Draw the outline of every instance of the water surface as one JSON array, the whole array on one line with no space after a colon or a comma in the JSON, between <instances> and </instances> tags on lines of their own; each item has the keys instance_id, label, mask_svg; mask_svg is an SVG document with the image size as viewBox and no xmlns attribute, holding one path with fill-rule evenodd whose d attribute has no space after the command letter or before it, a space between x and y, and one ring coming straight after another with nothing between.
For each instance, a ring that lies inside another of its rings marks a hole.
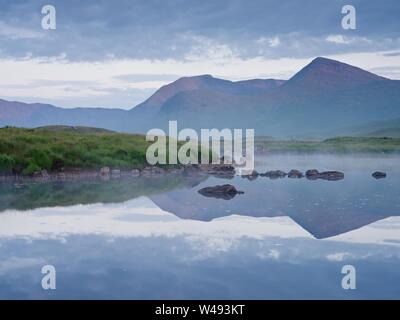
<instances>
[{"instance_id":1,"label":"water surface","mask_svg":"<svg viewBox=\"0 0 400 320\"><path fill-rule=\"evenodd\" d=\"M72 182L16 186L7 184L0 187L0 299L55 299L64 298L101 299L105 298L140 299L330 299L334 298L345 299L400 299L400 158L385 156L314 156L273 155L257 159L257 171L301 169L338 170L345 172L345 179L340 181L310 181L306 179L271 179L261 177L253 181L239 177L229 180L212 177L169 177L148 179L134 178L105 181ZM196 192L202 187L228 183L245 192L229 200L207 198ZM41 268L49 263L57 269L57 290L46 291L41 288ZM355 265L357 272L357 290L343 290L341 268L348 264ZM370 176L375 169L388 172L387 179L375 180Z\"/></svg>"}]
</instances>

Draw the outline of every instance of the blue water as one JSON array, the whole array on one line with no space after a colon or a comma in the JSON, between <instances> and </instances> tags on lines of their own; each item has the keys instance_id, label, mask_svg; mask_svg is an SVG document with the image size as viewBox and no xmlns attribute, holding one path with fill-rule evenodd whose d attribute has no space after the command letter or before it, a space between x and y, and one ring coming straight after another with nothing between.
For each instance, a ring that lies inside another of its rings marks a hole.
<instances>
[{"instance_id":1,"label":"blue water","mask_svg":"<svg viewBox=\"0 0 400 320\"><path fill-rule=\"evenodd\" d=\"M108 182L111 189L100 189L97 183L84 185L81 190L76 184L38 185L29 187L11 186L2 188L0 222L0 298L5 299L115 299L396 299L400 297L400 157L375 157L293 156L286 156L269 156L258 159L256 166L258 171L299 169L340 170L345 173L345 179L340 181L311 181L304 179L277 179L259 178L253 181L239 177L229 180L217 178L199 179L189 178L186 182L153 190L157 184L164 186L162 180L141 181L141 185L152 185L152 189L141 194L130 193L133 184L132 180ZM200 188L225 183L233 184L245 193L230 200L207 198L197 192ZM44 290L41 285L43 265L53 265L56 270L56 290ZM341 285L343 265L353 265L356 270L356 290L344 290ZM375 180L370 176L375 169L388 172L387 179Z\"/></svg>"}]
</instances>

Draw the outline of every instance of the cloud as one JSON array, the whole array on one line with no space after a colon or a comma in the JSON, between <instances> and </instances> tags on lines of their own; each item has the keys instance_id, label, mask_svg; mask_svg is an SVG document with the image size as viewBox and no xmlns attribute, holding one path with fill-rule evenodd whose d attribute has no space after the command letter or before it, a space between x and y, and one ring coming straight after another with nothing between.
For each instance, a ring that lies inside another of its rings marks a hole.
<instances>
[{"instance_id":1,"label":"cloud","mask_svg":"<svg viewBox=\"0 0 400 320\"><path fill-rule=\"evenodd\" d=\"M400 56L400 51L395 51L397 52L392 52L384 53L383 55L387 57L395 57Z\"/></svg>"},{"instance_id":2,"label":"cloud","mask_svg":"<svg viewBox=\"0 0 400 320\"><path fill-rule=\"evenodd\" d=\"M0 38L7 38L13 40L39 39L40 39L44 37L44 33L42 32L26 28L16 27L12 26L1 21L0 22Z\"/></svg>"},{"instance_id":3,"label":"cloud","mask_svg":"<svg viewBox=\"0 0 400 320\"><path fill-rule=\"evenodd\" d=\"M131 83L138 83L152 81L173 81L179 78L181 76L174 74L122 74L114 77L115 79L128 82Z\"/></svg>"},{"instance_id":4,"label":"cloud","mask_svg":"<svg viewBox=\"0 0 400 320\"><path fill-rule=\"evenodd\" d=\"M326 41L329 42L337 44L345 44L347 45L356 43L373 44L373 41L365 37L350 37L342 35L330 35L326 37Z\"/></svg>"},{"instance_id":5,"label":"cloud","mask_svg":"<svg viewBox=\"0 0 400 320\"><path fill-rule=\"evenodd\" d=\"M346 37L341 35L340 35L329 35L326 39L326 41L338 44L348 44L352 42Z\"/></svg>"},{"instance_id":6,"label":"cloud","mask_svg":"<svg viewBox=\"0 0 400 320\"><path fill-rule=\"evenodd\" d=\"M272 38L268 38L262 37L256 40L256 43L259 44L264 45L262 44L267 44L271 47L275 47L279 46L281 42L279 37L276 36Z\"/></svg>"},{"instance_id":7,"label":"cloud","mask_svg":"<svg viewBox=\"0 0 400 320\"><path fill-rule=\"evenodd\" d=\"M356 0L351 4L364 9L357 11L357 17L360 25L356 32L341 36L336 36L342 31L340 22L341 8L337 2L325 0L311 0L305 4L299 1L284 2L277 0L256 0L249 3L245 0L228 0L199 2L194 0L140 1L116 0L112 2L104 0L87 0L53 1L57 14L57 29L48 31L41 30L41 1L33 0L28 2L0 1L0 19L2 23L0 42L1 53L2 58L41 57L57 57L63 54L68 61L102 61L112 59L148 59L152 60L171 59L182 61L204 59L224 59L228 57L239 57L243 59L250 59L262 56L268 58L309 58L317 56L348 53L353 52L399 49L398 24L398 16L400 5L397 0L389 0L384 3Z\"/></svg>"}]
</instances>

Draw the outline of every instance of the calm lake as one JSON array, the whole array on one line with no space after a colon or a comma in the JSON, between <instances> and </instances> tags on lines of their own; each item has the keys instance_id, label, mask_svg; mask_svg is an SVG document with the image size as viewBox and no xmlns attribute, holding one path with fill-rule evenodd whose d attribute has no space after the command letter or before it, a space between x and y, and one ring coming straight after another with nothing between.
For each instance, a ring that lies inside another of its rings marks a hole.
<instances>
[{"instance_id":1,"label":"calm lake","mask_svg":"<svg viewBox=\"0 0 400 320\"><path fill-rule=\"evenodd\" d=\"M344 172L345 178L339 181L331 181L283 178L274 180L264 177L251 181L238 176L231 179L211 177L193 177L121 178L108 181L64 182L41 184L16 185L4 183L0 185L0 299L296 299L400 299L400 156L271 155L257 158L256 171L300 169L337 170ZM230 183L243 192L230 200L205 197L197 192L200 188ZM43 290L41 284L43 275L40 271L44 265L53 265L56 270L57 290ZM356 290L342 289L342 268L347 264L356 268ZM388 172L387 178L376 180L370 174L377 170Z\"/></svg>"}]
</instances>

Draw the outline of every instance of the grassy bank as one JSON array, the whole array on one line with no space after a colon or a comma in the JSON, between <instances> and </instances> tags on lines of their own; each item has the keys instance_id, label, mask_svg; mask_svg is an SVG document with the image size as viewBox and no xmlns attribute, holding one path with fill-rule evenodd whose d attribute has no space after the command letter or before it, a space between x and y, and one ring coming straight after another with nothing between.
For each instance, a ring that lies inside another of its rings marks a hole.
<instances>
[{"instance_id":1,"label":"grassy bank","mask_svg":"<svg viewBox=\"0 0 400 320\"><path fill-rule=\"evenodd\" d=\"M63 168L96 168L107 166L123 169L136 168L146 165L146 149L152 143L146 141L144 136L118 133L100 129L79 127L55 127L28 129L6 127L0 129L0 174L6 174L15 173L28 174L45 169L49 171L57 171Z\"/></svg>"},{"instance_id":2,"label":"grassy bank","mask_svg":"<svg viewBox=\"0 0 400 320\"><path fill-rule=\"evenodd\" d=\"M285 141L275 140L268 138L256 138L255 140L256 150L263 152L289 152L312 153L388 153L400 153L400 138L393 138L353 137L339 137L337 138L333 138L322 141Z\"/></svg>"}]
</instances>

